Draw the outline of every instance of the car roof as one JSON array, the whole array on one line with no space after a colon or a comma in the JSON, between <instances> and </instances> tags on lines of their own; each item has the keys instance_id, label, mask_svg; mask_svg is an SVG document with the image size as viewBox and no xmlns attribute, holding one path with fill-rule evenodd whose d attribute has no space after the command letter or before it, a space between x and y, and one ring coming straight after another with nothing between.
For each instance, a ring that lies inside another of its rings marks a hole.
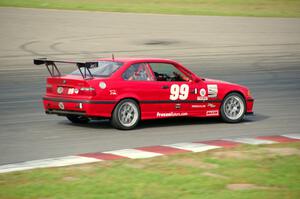
<instances>
[{"instance_id":1,"label":"car roof","mask_svg":"<svg viewBox=\"0 0 300 199\"><path fill-rule=\"evenodd\" d=\"M100 58L96 60L99 61L107 61L122 62L126 63L131 62L129 63L136 62L161 62L172 63L176 63L175 61L167 59L157 58L113 58L115 59L111 58Z\"/></svg>"}]
</instances>

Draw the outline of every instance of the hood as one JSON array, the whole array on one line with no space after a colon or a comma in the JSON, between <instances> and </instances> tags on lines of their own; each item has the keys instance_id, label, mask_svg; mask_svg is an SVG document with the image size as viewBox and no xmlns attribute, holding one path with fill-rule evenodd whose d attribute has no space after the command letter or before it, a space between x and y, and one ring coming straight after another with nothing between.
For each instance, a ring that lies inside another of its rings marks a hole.
<instances>
[{"instance_id":1,"label":"hood","mask_svg":"<svg viewBox=\"0 0 300 199\"><path fill-rule=\"evenodd\" d=\"M246 86L234 83L224 81L220 80L211 79L207 78L205 78L205 82L209 84L213 84L224 85L229 85L234 87L238 87L244 89L248 90L246 89L248 89Z\"/></svg>"},{"instance_id":2,"label":"hood","mask_svg":"<svg viewBox=\"0 0 300 199\"><path fill-rule=\"evenodd\" d=\"M213 79L207 78L205 78L205 82L210 83L218 83L225 84L236 85L233 83L220 80Z\"/></svg>"}]
</instances>

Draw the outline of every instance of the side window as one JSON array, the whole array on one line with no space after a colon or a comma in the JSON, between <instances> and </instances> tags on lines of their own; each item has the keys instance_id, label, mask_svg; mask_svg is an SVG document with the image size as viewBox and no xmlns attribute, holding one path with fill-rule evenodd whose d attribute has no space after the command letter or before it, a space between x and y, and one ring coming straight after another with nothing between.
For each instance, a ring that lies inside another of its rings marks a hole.
<instances>
[{"instance_id":1,"label":"side window","mask_svg":"<svg viewBox=\"0 0 300 199\"><path fill-rule=\"evenodd\" d=\"M190 78L180 71L174 66L172 64L162 63L150 63L150 65L157 81L191 81L191 78Z\"/></svg>"},{"instance_id":2,"label":"side window","mask_svg":"<svg viewBox=\"0 0 300 199\"><path fill-rule=\"evenodd\" d=\"M122 76L124 80L132 80L149 81L153 81L154 79L154 77L150 68L148 64L146 63L137 63L139 64L134 64L129 67L123 74Z\"/></svg>"}]
</instances>

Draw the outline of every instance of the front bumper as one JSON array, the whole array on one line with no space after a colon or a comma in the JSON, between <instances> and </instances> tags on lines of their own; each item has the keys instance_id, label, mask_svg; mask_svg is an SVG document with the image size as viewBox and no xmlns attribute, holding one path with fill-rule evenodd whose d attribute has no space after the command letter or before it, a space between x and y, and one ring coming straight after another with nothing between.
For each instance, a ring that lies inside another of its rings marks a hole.
<instances>
[{"instance_id":1,"label":"front bumper","mask_svg":"<svg viewBox=\"0 0 300 199\"><path fill-rule=\"evenodd\" d=\"M252 98L250 98L246 100L246 105L247 109L245 114L248 115L253 115L254 114L253 111L254 99Z\"/></svg>"}]
</instances>

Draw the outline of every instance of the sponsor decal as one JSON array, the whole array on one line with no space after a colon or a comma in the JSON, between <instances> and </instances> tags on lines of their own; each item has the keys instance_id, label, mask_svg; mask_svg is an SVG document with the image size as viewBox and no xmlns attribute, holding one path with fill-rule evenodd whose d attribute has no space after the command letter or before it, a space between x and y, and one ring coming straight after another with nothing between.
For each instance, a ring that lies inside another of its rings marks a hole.
<instances>
[{"instance_id":1,"label":"sponsor decal","mask_svg":"<svg viewBox=\"0 0 300 199\"><path fill-rule=\"evenodd\" d=\"M172 86L171 84L170 93L170 100L186 100L188 98L189 92L189 86L186 84L179 85L177 84L173 84Z\"/></svg>"},{"instance_id":2,"label":"sponsor decal","mask_svg":"<svg viewBox=\"0 0 300 199\"><path fill-rule=\"evenodd\" d=\"M176 109L180 109L181 108L181 104L176 104L175 107Z\"/></svg>"},{"instance_id":3,"label":"sponsor decal","mask_svg":"<svg viewBox=\"0 0 300 199\"><path fill-rule=\"evenodd\" d=\"M159 117L171 117L182 116L186 116L189 114L186 112L182 112L180 113L176 112L178 113L174 112L169 112L163 113L157 112L156 116Z\"/></svg>"},{"instance_id":4,"label":"sponsor decal","mask_svg":"<svg viewBox=\"0 0 300 199\"><path fill-rule=\"evenodd\" d=\"M217 97L218 91L218 86L215 84L209 84L207 85L208 93L208 97L213 98Z\"/></svg>"},{"instance_id":5,"label":"sponsor decal","mask_svg":"<svg viewBox=\"0 0 300 199\"><path fill-rule=\"evenodd\" d=\"M197 100L202 101L207 101L208 99L208 97L206 96L197 96Z\"/></svg>"},{"instance_id":6,"label":"sponsor decal","mask_svg":"<svg viewBox=\"0 0 300 199\"><path fill-rule=\"evenodd\" d=\"M80 91L76 88L69 88L68 90L68 94L75 94L73 93L78 94L79 92Z\"/></svg>"},{"instance_id":7,"label":"sponsor decal","mask_svg":"<svg viewBox=\"0 0 300 199\"><path fill-rule=\"evenodd\" d=\"M57 89L57 93L60 94L64 93L63 92L63 87L58 87Z\"/></svg>"},{"instance_id":8,"label":"sponsor decal","mask_svg":"<svg viewBox=\"0 0 300 199\"><path fill-rule=\"evenodd\" d=\"M101 82L100 81L99 86L101 89L105 89L106 87L106 83L105 82Z\"/></svg>"},{"instance_id":9,"label":"sponsor decal","mask_svg":"<svg viewBox=\"0 0 300 199\"><path fill-rule=\"evenodd\" d=\"M109 93L110 91L110 95L117 95L117 94L116 90L110 90Z\"/></svg>"},{"instance_id":10,"label":"sponsor decal","mask_svg":"<svg viewBox=\"0 0 300 199\"><path fill-rule=\"evenodd\" d=\"M207 103L209 104L207 106L211 108L215 108L217 106L211 103Z\"/></svg>"},{"instance_id":11,"label":"sponsor decal","mask_svg":"<svg viewBox=\"0 0 300 199\"><path fill-rule=\"evenodd\" d=\"M74 92L74 88L69 88L68 90L68 94L73 94Z\"/></svg>"},{"instance_id":12,"label":"sponsor decal","mask_svg":"<svg viewBox=\"0 0 300 199\"><path fill-rule=\"evenodd\" d=\"M200 96L202 96L202 97L206 95L206 91L203 87L201 90L200 88Z\"/></svg>"},{"instance_id":13,"label":"sponsor decal","mask_svg":"<svg viewBox=\"0 0 300 199\"><path fill-rule=\"evenodd\" d=\"M64 110L64 106L63 102L59 102L58 105L60 109Z\"/></svg>"},{"instance_id":14,"label":"sponsor decal","mask_svg":"<svg viewBox=\"0 0 300 199\"><path fill-rule=\"evenodd\" d=\"M218 116L219 115L219 111L217 110L210 110L212 111L207 111L206 114L206 116Z\"/></svg>"},{"instance_id":15,"label":"sponsor decal","mask_svg":"<svg viewBox=\"0 0 300 199\"><path fill-rule=\"evenodd\" d=\"M192 105L192 108L206 108L206 105Z\"/></svg>"},{"instance_id":16,"label":"sponsor decal","mask_svg":"<svg viewBox=\"0 0 300 199\"><path fill-rule=\"evenodd\" d=\"M208 98L206 95L206 90L203 88L201 88L199 92L200 96L197 96L197 100L201 101L205 101L209 99Z\"/></svg>"}]
</instances>

